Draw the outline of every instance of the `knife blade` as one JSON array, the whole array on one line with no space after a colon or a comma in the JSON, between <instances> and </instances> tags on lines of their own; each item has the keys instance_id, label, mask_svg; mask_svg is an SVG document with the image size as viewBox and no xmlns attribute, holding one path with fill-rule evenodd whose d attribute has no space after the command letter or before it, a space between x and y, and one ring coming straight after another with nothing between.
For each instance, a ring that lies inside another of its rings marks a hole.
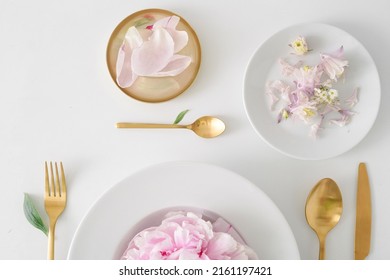
<instances>
[{"instance_id":1,"label":"knife blade","mask_svg":"<svg viewBox=\"0 0 390 280\"><path fill-rule=\"evenodd\" d=\"M356 212L355 237L355 260L364 260L368 255L370 250L371 236L371 200L370 187L366 164L360 162L358 170L358 184L357 189Z\"/></svg>"}]
</instances>

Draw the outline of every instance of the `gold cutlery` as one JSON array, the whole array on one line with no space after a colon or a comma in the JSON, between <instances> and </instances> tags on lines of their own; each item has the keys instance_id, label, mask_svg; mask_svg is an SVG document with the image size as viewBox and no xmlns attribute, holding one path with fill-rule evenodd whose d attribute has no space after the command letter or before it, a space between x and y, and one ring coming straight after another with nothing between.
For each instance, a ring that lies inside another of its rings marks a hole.
<instances>
[{"instance_id":1,"label":"gold cutlery","mask_svg":"<svg viewBox=\"0 0 390 280\"><path fill-rule=\"evenodd\" d=\"M217 118L209 116L203 116L195 121L194 123L188 125L170 124L160 124L138 123L125 123L123 122L115 124L117 128L179 128L190 129L199 136L205 138L211 138L216 137L223 133L225 129L225 125L223 121Z\"/></svg>"},{"instance_id":2,"label":"gold cutlery","mask_svg":"<svg viewBox=\"0 0 390 280\"><path fill-rule=\"evenodd\" d=\"M66 206L67 194L65 176L63 166L61 161L60 163L60 172L61 176L59 176L58 167L57 163L54 164L55 168L55 172L53 172L53 165L50 161L50 169L49 171L47 162L45 162L45 190L44 199L45 209L48 215L49 219L48 249L48 259L53 260L54 258L54 251L55 229L56 223L58 218L62 213Z\"/></svg>"},{"instance_id":3,"label":"gold cutlery","mask_svg":"<svg viewBox=\"0 0 390 280\"><path fill-rule=\"evenodd\" d=\"M306 219L311 228L316 232L320 244L319 257L320 261L325 259L325 239L330 230L334 228L339 221L341 216L343 207L342 202L342 196L339 188L333 180L329 178L324 178L317 183L313 188L307 198L305 211Z\"/></svg>"},{"instance_id":4,"label":"gold cutlery","mask_svg":"<svg viewBox=\"0 0 390 280\"><path fill-rule=\"evenodd\" d=\"M365 163L360 163L358 170L358 183L357 190L356 213L355 238L355 253L354 251L355 260L364 260L368 255L370 250L371 232L371 200L370 187L368 175Z\"/></svg>"}]
</instances>

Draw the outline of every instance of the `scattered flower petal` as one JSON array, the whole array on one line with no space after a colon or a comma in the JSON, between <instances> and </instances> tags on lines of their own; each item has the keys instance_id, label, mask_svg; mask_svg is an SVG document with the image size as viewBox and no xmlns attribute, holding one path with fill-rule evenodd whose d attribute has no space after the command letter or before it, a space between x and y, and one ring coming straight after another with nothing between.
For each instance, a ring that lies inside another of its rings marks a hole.
<instances>
[{"instance_id":1,"label":"scattered flower petal","mask_svg":"<svg viewBox=\"0 0 390 280\"><path fill-rule=\"evenodd\" d=\"M338 111L341 115L341 118L337 119L330 120L330 123L333 124L340 126L338 127L343 127L348 124L351 120L353 115L357 114L356 113L352 111L348 110L340 110Z\"/></svg>"},{"instance_id":2,"label":"scattered flower petal","mask_svg":"<svg viewBox=\"0 0 390 280\"><path fill-rule=\"evenodd\" d=\"M291 78L289 82L278 80L267 81L266 86L266 93L269 97L271 110L280 110L276 117L279 124L282 120L293 119L297 119L310 126L310 131L309 135L313 138L317 138L319 131L323 129L323 121L328 114L339 114L341 118L336 118L328 121L339 126L345 126L351 121L352 117L355 113L346 109L345 105L351 107L355 106L358 101L358 92L357 88L349 98L345 99L340 98L342 93L333 86L341 76L345 73L345 69L348 65L348 61L343 58L344 52L343 46L331 54L320 53L319 63L313 66L304 64L300 59L295 65L280 57L279 61L282 77ZM301 36L290 45L296 52L296 54L301 55L309 51L307 44L304 38Z\"/></svg>"},{"instance_id":3,"label":"scattered flower petal","mask_svg":"<svg viewBox=\"0 0 390 280\"><path fill-rule=\"evenodd\" d=\"M282 67L282 75L287 77L293 74L295 70L300 68L302 64L302 61L299 61L294 65L289 64L285 59L279 59L279 62Z\"/></svg>"},{"instance_id":4,"label":"scattered flower petal","mask_svg":"<svg viewBox=\"0 0 390 280\"><path fill-rule=\"evenodd\" d=\"M345 67L349 66L348 65L348 61L342 59L343 55L343 46L341 46L338 51L334 52L334 54L327 54L323 53L319 56L321 56L321 64L320 64L331 80L333 80L337 81L337 79L341 77L341 75L344 73Z\"/></svg>"},{"instance_id":5,"label":"scattered flower petal","mask_svg":"<svg viewBox=\"0 0 390 280\"><path fill-rule=\"evenodd\" d=\"M353 107L358 103L359 99L359 88L355 88L353 91L353 92L350 97L348 97L345 101L346 104L351 108Z\"/></svg>"}]
</instances>

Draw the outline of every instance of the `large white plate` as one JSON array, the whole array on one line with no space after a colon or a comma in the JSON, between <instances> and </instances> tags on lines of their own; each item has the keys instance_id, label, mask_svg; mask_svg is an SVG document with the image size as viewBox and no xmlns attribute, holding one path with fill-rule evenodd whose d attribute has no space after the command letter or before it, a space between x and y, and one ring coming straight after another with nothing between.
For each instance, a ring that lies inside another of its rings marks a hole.
<instances>
[{"instance_id":1,"label":"large white plate","mask_svg":"<svg viewBox=\"0 0 390 280\"><path fill-rule=\"evenodd\" d=\"M256 131L264 141L277 150L291 157L302 159L325 159L339 155L349 150L359 143L368 133L375 121L380 106L380 80L375 64L368 52L356 39L346 32L336 27L324 24L313 23L291 26L277 33L264 42L256 51L249 62L245 76L243 97L246 110L249 120ZM331 52L344 45L345 57L349 62L344 84L341 81L334 87L344 94L350 95L355 87L360 87L360 102L353 108L356 113L350 124L344 127L330 126L326 127L319 138L315 139L308 137L309 126L297 121L287 120L277 124L276 117L277 113L270 110L268 97L265 93L265 85L268 80L281 79L280 68L277 60L282 57L287 58L292 49L287 45L300 35L306 37L309 47L314 50L310 52L302 59L318 60L319 52Z\"/></svg>"},{"instance_id":2,"label":"large white plate","mask_svg":"<svg viewBox=\"0 0 390 280\"><path fill-rule=\"evenodd\" d=\"M255 250L261 259L296 259L300 257L295 238L287 222L281 212L261 190L246 179L233 172L217 166L207 164L188 162L172 162L156 165L140 171L128 177L111 188L94 204L82 221L77 230L71 244L68 259L117 259L126 247L126 243L130 241L132 228L140 222L144 217L162 209L181 206L206 209L223 217L235 227L249 246Z\"/></svg>"}]
</instances>

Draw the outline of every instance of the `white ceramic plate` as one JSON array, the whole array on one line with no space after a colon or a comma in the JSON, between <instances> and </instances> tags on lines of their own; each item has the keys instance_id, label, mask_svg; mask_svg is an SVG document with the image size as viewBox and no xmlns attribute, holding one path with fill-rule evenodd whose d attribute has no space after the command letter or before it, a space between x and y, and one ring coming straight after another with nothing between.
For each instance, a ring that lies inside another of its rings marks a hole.
<instances>
[{"instance_id":1,"label":"white ceramic plate","mask_svg":"<svg viewBox=\"0 0 390 280\"><path fill-rule=\"evenodd\" d=\"M140 221L145 217L162 209L184 206L205 209L217 214L232 224L250 247L254 249L261 259L299 259L299 252L295 238L287 222L281 212L261 190L246 179L228 170L217 166L199 163L183 162L174 162L156 165L140 171L128 177L111 188L94 204L82 221L77 230L71 244L68 259L118 259L130 240L134 226L138 226Z\"/></svg>"},{"instance_id":2,"label":"white ceramic plate","mask_svg":"<svg viewBox=\"0 0 390 280\"><path fill-rule=\"evenodd\" d=\"M345 31L330 25L315 23L291 26L277 33L264 42L256 51L249 62L245 76L243 97L246 110L249 120L256 131L264 141L277 150L291 157L310 160L330 158L341 154L349 150L359 143L368 133L375 121L380 106L380 80L375 64L367 50L353 37ZM268 97L265 93L265 86L267 81L281 79L282 77L278 59L282 57L294 60L289 54L293 50L287 45L300 35L305 37L310 49L314 49L301 59L311 61L314 65L319 62L319 52L331 52L344 45L344 56L349 61L349 65L344 82L340 81L334 86L343 97L348 97L356 87L360 87L359 102L353 109L357 113L353 118L350 124L344 127L327 125L316 140L308 136L310 127L299 121L287 120L277 124L277 113L270 110Z\"/></svg>"}]
</instances>

